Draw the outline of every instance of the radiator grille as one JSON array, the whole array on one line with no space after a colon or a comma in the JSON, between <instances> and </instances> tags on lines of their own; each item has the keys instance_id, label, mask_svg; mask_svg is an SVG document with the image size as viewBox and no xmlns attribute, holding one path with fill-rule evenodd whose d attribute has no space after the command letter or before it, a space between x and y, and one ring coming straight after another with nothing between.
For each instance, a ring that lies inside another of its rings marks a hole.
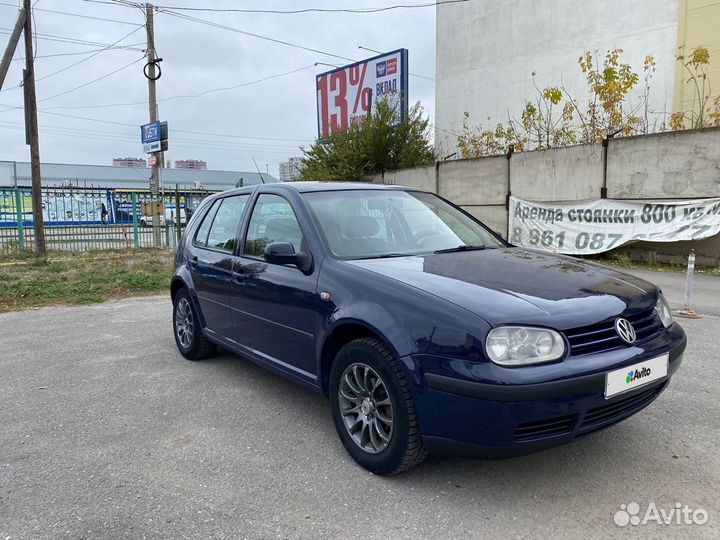
<instances>
[{"instance_id":1,"label":"radiator grille","mask_svg":"<svg viewBox=\"0 0 720 540\"><path fill-rule=\"evenodd\" d=\"M605 322L573 329L564 332L569 342L572 356L576 356L606 351L626 346L615 331L615 317L614 319ZM662 331L663 326L655 309L651 309L632 315L622 315L634 326L637 342L642 342L652 338Z\"/></svg>"}]
</instances>

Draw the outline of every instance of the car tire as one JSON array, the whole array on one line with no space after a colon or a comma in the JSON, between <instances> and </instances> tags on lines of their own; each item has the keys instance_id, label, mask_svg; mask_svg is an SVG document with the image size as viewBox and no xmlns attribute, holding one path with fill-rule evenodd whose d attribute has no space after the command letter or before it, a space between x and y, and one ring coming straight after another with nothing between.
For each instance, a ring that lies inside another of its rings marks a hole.
<instances>
[{"instance_id":1,"label":"car tire","mask_svg":"<svg viewBox=\"0 0 720 540\"><path fill-rule=\"evenodd\" d=\"M208 340L199 324L199 319L195 308L187 290L183 288L176 293L173 306L173 332L178 349L183 356L190 360L200 360L208 357L215 353L217 348L215 344Z\"/></svg>"},{"instance_id":2,"label":"car tire","mask_svg":"<svg viewBox=\"0 0 720 540\"><path fill-rule=\"evenodd\" d=\"M334 424L344 448L359 465L376 474L388 476L408 470L423 461L427 454L423 443L413 397L404 375L392 352L380 339L372 337L355 340L347 344L338 352L331 368L329 383L329 395Z\"/></svg>"}]
</instances>

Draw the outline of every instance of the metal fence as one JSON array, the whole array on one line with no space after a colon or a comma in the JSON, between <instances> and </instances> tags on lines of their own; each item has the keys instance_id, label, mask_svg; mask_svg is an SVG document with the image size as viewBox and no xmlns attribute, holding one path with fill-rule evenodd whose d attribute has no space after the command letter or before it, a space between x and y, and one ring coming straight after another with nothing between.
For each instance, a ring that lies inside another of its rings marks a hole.
<instances>
[{"instance_id":1,"label":"metal fence","mask_svg":"<svg viewBox=\"0 0 720 540\"><path fill-rule=\"evenodd\" d=\"M182 231L195 208L210 192L202 190L176 191L157 196L146 190L82 188L51 188L42 190L42 209L47 249L59 251L78 251L118 249L165 248L175 247ZM32 205L32 191L28 188L0 188L0 254L15 254L35 248ZM160 216L159 233L155 231L153 220L156 211Z\"/></svg>"}]
</instances>

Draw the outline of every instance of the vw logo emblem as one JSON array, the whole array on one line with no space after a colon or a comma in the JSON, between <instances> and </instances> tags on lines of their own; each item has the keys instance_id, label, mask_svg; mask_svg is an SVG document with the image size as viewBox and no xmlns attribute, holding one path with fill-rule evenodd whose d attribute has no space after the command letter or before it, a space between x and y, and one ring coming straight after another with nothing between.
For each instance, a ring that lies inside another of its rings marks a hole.
<instances>
[{"instance_id":1,"label":"vw logo emblem","mask_svg":"<svg viewBox=\"0 0 720 540\"><path fill-rule=\"evenodd\" d=\"M621 339L626 343L630 345L634 344L636 340L636 334L634 329L631 323L627 320L623 318L618 318L615 322L615 328L616 332Z\"/></svg>"}]
</instances>

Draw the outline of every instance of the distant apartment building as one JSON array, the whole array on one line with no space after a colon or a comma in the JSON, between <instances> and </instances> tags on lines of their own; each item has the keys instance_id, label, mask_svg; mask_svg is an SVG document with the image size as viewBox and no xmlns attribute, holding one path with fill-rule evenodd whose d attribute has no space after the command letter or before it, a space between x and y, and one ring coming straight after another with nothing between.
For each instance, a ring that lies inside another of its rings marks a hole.
<instances>
[{"instance_id":1,"label":"distant apartment building","mask_svg":"<svg viewBox=\"0 0 720 540\"><path fill-rule=\"evenodd\" d=\"M279 165L279 178L281 182L290 182L296 180L300 177L303 167L302 158L298 157L291 157L285 162L281 162Z\"/></svg>"},{"instance_id":2,"label":"distant apartment building","mask_svg":"<svg viewBox=\"0 0 720 540\"><path fill-rule=\"evenodd\" d=\"M126 157L124 158L117 158L113 159L113 166L118 167L122 167L137 168L135 167L143 168L147 168L147 163L145 159L139 158Z\"/></svg>"},{"instance_id":3,"label":"distant apartment building","mask_svg":"<svg viewBox=\"0 0 720 540\"><path fill-rule=\"evenodd\" d=\"M207 170L207 165L206 161L202 160L188 159L190 160L175 160L175 168L180 169Z\"/></svg>"}]
</instances>

